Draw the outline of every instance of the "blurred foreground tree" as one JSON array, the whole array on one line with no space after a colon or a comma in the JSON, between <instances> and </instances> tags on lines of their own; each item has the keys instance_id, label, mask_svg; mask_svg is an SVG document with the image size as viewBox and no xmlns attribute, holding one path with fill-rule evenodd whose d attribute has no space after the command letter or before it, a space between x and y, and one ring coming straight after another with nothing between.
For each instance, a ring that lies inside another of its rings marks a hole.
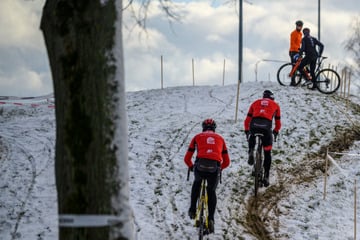
<instances>
[{"instance_id":1,"label":"blurred foreground tree","mask_svg":"<svg viewBox=\"0 0 360 240\"><path fill-rule=\"evenodd\" d=\"M53 80L56 109L56 143L55 164L56 184L58 196L59 230L59 240L134 239L134 216L129 204L128 171L127 120L126 113L122 39L121 27L122 15L122 0L47 0L44 7L41 24L49 59ZM64 225L63 216L68 216L68 222L72 227ZM94 224L102 225L94 228Z\"/></svg>"},{"instance_id":2,"label":"blurred foreground tree","mask_svg":"<svg viewBox=\"0 0 360 240\"><path fill-rule=\"evenodd\" d=\"M356 78L360 81L360 33L360 17L354 18L354 19L351 27L353 32L349 39L346 42L345 49L351 53L353 55L354 59L355 66L354 67L354 74Z\"/></svg>"}]
</instances>

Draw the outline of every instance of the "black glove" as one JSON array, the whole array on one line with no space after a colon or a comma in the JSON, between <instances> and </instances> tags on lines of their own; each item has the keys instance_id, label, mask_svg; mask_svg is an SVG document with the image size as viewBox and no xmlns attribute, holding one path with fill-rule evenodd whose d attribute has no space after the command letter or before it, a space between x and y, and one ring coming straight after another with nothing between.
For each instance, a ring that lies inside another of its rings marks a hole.
<instances>
[{"instance_id":1,"label":"black glove","mask_svg":"<svg viewBox=\"0 0 360 240\"><path fill-rule=\"evenodd\" d=\"M278 135L278 131L274 130L272 132L274 136L275 142L276 140Z\"/></svg>"},{"instance_id":2,"label":"black glove","mask_svg":"<svg viewBox=\"0 0 360 240\"><path fill-rule=\"evenodd\" d=\"M250 131L249 130L245 130L246 138L247 139L249 139Z\"/></svg>"},{"instance_id":3,"label":"black glove","mask_svg":"<svg viewBox=\"0 0 360 240\"><path fill-rule=\"evenodd\" d=\"M189 166L189 171L193 172L194 166L194 165L190 167Z\"/></svg>"}]
</instances>

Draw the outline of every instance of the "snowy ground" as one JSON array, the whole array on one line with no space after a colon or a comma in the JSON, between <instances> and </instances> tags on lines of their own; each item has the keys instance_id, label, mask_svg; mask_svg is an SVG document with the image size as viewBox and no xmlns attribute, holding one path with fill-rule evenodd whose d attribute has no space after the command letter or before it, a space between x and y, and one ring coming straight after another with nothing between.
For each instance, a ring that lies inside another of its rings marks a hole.
<instances>
[{"instance_id":1,"label":"snowy ground","mask_svg":"<svg viewBox=\"0 0 360 240\"><path fill-rule=\"evenodd\" d=\"M186 182L187 170L182 160L192 136L201 130L201 120L211 117L217 121L217 130L226 140L232 162L231 166L223 172L222 183L218 188L218 204L215 219L215 233L208 239L353 239L354 233L354 179L360 174L359 159L359 141L355 143L349 151L355 155L333 156L341 169L331 166L327 186L327 197L323 201L324 180L323 175L324 161L317 152L343 130L359 124L359 112L354 114L351 105L346 105L336 97L323 95L318 92L280 86L274 83L243 83L240 88L238 119L235 124L236 85L224 86L181 87L127 93L127 104L129 123L129 163L131 195L130 196L136 219L137 238L142 240L175 239L195 239L196 230L187 215L192 177ZM54 156L55 130L54 109L50 108L47 102L40 102L38 106L5 104L0 105L0 240L15 239L57 239L56 194L54 180ZM260 97L264 89L274 90L276 101L281 105L283 126L278 141L274 145L270 187L262 190L258 199L253 199L253 181L249 174L251 170L246 161L246 143L243 131L243 121L250 103Z\"/></svg>"}]
</instances>

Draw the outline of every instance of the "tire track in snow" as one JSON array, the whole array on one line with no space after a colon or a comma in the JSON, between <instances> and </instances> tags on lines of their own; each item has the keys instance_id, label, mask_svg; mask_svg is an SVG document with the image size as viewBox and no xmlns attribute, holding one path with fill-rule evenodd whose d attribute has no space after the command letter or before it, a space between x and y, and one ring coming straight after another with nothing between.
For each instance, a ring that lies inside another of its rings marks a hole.
<instances>
[{"instance_id":1,"label":"tire track in snow","mask_svg":"<svg viewBox=\"0 0 360 240\"><path fill-rule=\"evenodd\" d=\"M43 214L49 214L49 208L54 210L54 217L55 219L57 206L54 174L54 144L55 126L53 110L41 110L21 108L15 110L11 110L2 115L2 127L0 130L1 141L5 151L2 152L2 158L0 162L0 172L2 180L0 187L2 193L0 196L0 204L6 211L0 212L0 231L11 239L45 239L51 235L56 235L52 230L56 228L57 222L43 221L49 217ZM35 224L36 228L28 228L26 224ZM30 115L25 118L21 116L26 114ZM44 197L52 199L44 199Z\"/></svg>"},{"instance_id":2,"label":"tire track in snow","mask_svg":"<svg viewBox=\"0 0 360 240\"><path fill-rule=\"evenodd\" d=\"M149 157L147 162L151 163L152 159L158 162L162 162L164 170L163 172L156 181L155 192L157 197L153 204L158 207L157 208L153 216L157 218L157 222L161 222L166 224L166 228L164 230L167 234L169 238L174 237L173 233L177 231L182 231L182 235L191 238L191 234L195 234L184 226L174 224L177 217L187 218L187 207L186 209L179 212L179 207L177 204L177 192L180 191L177 186L179 181L185 178L179 174L176 175L175 167L173 161L176 157L182 148L184 152L181 156L181 165L183 156L186 150L185 149L190 140L190 135L199 123L195 121L186 120L190 122L186 123L182 120L182 125L175 127L175 130L171 131L164 129L167 136L164 141L160 140ZM233 102L234 96L231 96L228 102L216 97L213 93L214 89L210 89L208 92L209 100L215 100L216 109L212 112L207 114L214 117L217 117L219 122L219 116L230 107ZM187 112L189 103L189 98L184 94L184 112ZM188 193L183 196L181 196L179 201L182 199L186 199L186 204L188 204L190 194ZM154 165L149 163L148 170L151 176L155 174L155 170L150 169ZM164 204L164 197L170 197L171 201ZM191 117L195 116L202 121L203 117L199 116L202 114L196 114ZM170 190L170 191L164 193L165 189ZM165 185L174 185L172 186L162 187ZM179 120L175 116L175 122Z\"/></svg>"},{"instance_id":3,"label":"tire track in snow","mask_svg":"<svg viewBox=\"0 0 360 240\"><path fill-rule=\"evenodd\" d=\"M15 222L13 229L11 233L11 239L15 239L18 238L18 230L20 222L22 219L26 210L26 206L29 200L32 190L33 190L36 176L36 166L33 155L30 153L29 149L26 149L16 138L9 136L5 136L2 132L2 136L5 142L7 142L8 146L7 148L11 150L8 155L10 161L27 161L30 166L30 176L28 176L28 179L23 180L21 185L25 188L22 192L25 192L25 196L18 197L15 193L19 191L11 190L15 195L16 199L19 203L19 208L16 213ZM24 186L22 185L26 182L29 185ZM12 177L17 177L13 175Z\"/></svg>"}]
</instances>

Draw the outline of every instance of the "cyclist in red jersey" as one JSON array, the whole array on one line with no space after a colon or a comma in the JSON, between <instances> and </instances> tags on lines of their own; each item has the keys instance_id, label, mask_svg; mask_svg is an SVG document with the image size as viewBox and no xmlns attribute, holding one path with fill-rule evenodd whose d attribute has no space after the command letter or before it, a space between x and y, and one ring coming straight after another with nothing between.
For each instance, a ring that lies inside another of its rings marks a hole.
<instances>
[{"instance_id":1,"label":"cyclist in red jersey","mask_svg":"<svg viewBox=\"0 0 360 240\"><path fill-rule=\"evenodd\" d=\"M249 153L248 164L253 166L254 160L254 156L255 138L254 133L262 133L264 136L262 140L263 144L264 152L264 185L265 187L269 186L269 173L271 165L271 154L273 138L272 133L276 138L281 127L281 117L280 108L278 104L274 101L274 97L273 93L269 90L265 90L263 93L263 98L257 100L252 103L247 114L247 116L244 122L244 127L249 146ZM272 121L275 117L275 127L272 132Z\"/></svg>"},{"instance_id":2,"label":"cyclist in red jersey","mask_svg":"<svg viewBox=\"0 0 360 240\"><path fill-rule=\"evenodd\" d=\"M220 172L231 164L226 144L222 136L216 133L215 134L216 124L213 119L207 119L203 121L202 126L203 131L193 137L184 158L185 163L194 174L194 180L191 192L191 202L189 210L189 217L194 220L195 216L197 199L200 193L201 182L204 177L207 181L208 202L209 220L209 229L212 234L214 231L214 215L217 201L216 190L219 180ZM195 163L192 162L192 157L196 149L197 153Z\"/></svg>"}]
</instances>

